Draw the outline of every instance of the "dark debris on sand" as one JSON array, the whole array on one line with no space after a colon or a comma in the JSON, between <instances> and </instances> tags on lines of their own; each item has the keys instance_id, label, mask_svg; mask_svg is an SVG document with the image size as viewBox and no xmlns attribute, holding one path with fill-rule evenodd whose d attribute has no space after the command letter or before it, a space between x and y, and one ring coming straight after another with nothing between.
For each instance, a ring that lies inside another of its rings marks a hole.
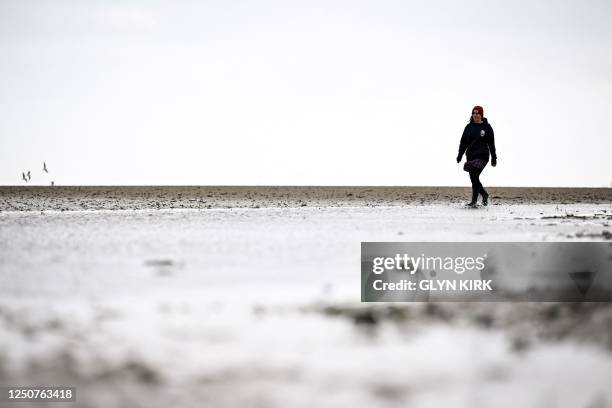
<instances>
[{"instance_id":1,"label":"dark debris on sand","mask_svg":"<svg viewBox=\"0 0 612 408\"><path fill-rule=\"evenodd\" d=\"M401 304L371 303L315 304L301 309L308 313L318 313L335 318L345 318L357 325L366 325L374 327L384 322L388 322L403 325L427 325L437 322L454 325L473 327L486 330L495 329L505 331L512 340L512 348L520 352L536 341L559 341L567 339L599 345L612 352L612 303L604 302L567 302L563 303L545 302L469 302L463 303L442 302L438 303L413 303Z\"/></svg>"}]
</instances>

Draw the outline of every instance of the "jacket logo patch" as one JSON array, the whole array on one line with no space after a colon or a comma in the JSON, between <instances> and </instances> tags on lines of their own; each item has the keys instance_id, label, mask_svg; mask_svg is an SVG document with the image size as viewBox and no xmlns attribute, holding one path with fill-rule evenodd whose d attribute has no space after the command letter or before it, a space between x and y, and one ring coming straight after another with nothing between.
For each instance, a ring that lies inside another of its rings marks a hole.
<instances>
[{"instance_id":1,"label":"jacket logo patch","mask_svg":"<svg viewBox=\"0 0 612 408\"><path fill-rule=\"evenodd\" d=\"M480 137L484 137L485 135L485 130L481 130L480 133Z\"/></svg>"}]
</instances>

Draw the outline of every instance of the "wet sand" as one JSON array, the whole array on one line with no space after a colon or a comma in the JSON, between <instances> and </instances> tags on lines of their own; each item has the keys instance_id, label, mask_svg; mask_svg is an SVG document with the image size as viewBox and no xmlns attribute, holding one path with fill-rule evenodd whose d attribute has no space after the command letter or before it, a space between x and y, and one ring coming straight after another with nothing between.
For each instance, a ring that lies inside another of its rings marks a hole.
<instances>
[{"instance_id":1,"label":"wet sand","mask_svg":"<svg viewBox=\"0 0 612 408\"><path fill-rule=\"evenodd\" d=\"M40 403L36 406L119 407L213 406L218 407L399 407L478 406L609 407L612 401L612 306L608 303L492 303L360 304L360 241L612 241L610 189L517 189L491 190L494 205L476 210L462 208L468 189L412 188L355 188L113 187L2 187L0 194L0 384L64 384L77 386L77 404Z\"/></svg>"},{"instance_id":2,"label":"wet sand","mask_svg":"<svg viewBox=\"0 0 612 408\"><path fill-rule=\"evenodd\" d=\"M324 206L354 206L425 205L439 203L452 203L468 200L472 190L466 187L341 187L241 186L50 186L0 186L0 211L132 209L158 209L187 208L195 209ZM573 203L612 204L612 188L551 188L489 187L491 204L569 204Z\"/></svg>"}]
</instances>

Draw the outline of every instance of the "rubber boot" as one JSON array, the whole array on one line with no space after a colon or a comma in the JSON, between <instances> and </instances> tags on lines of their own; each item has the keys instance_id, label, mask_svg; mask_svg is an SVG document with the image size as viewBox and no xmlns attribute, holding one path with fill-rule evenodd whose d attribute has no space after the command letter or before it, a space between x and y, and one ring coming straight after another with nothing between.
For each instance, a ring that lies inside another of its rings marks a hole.
<instances>
[{"instance_id":1,"label":"rubber boot","mask_svg":"<svg viewBox=\"0 0 612 408\"><path fill-rule=\"evenodd\" d=\"M477 201L479 192L479 188L477 187L472 187L472 198L471 202L466 205L469 207L476 207L477 205Z\"/></svg>"},{"instance_id":2,"label":"rubber boot","mask_svg":"<svg viewBox=\"0 0 612 408\"><path fill-rule=\"evenodd\" d=\"M488 205L488 201L489 195L485 189L481 187L480 189L480 193L482 196L482 202L483 206L487 206Z\"/></svg>"}]
</instances>

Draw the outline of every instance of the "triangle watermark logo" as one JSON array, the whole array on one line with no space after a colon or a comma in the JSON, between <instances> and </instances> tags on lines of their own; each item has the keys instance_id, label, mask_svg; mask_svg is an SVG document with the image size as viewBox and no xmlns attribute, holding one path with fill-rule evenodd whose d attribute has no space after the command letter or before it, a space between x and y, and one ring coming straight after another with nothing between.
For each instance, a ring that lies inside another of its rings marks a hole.
<instances>
[{"instance_id":1,"label":"triangle watermark logo","mask_svg":"<svg viewBox=\"0 0 612 408\"><path fill-rule=\"evenodd\" d=\"M570 272L569 275L573 281L581 295L583 296L587 293L590 288L596 274L595 272L583 271L585 272Z\"/></svg>"}]
</instances>

